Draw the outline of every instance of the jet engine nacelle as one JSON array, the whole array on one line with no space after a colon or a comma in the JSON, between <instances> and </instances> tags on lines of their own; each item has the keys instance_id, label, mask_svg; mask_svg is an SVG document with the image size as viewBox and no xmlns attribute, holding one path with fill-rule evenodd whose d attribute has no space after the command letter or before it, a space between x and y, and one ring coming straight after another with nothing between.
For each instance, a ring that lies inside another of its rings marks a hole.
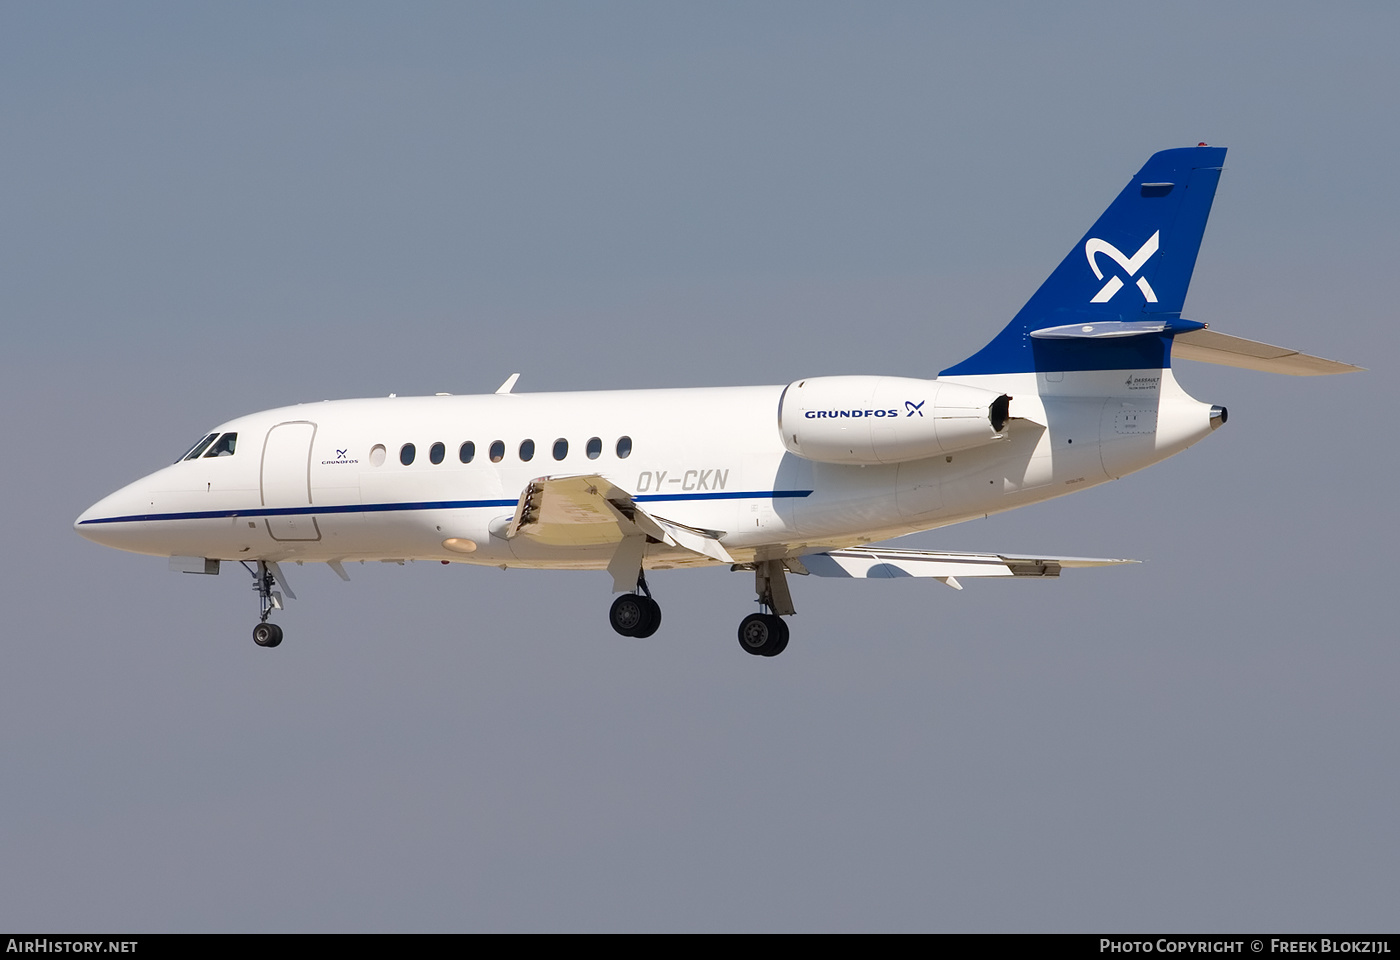
<instances>
[{"instance_id":1,"label":"jet engine nacelle","mask_svg":"<svg viewBox=\"0 0 1400 960\"><path fill-rule=\"evenodd\" d=\"M793 454L813 461L849 464L887 464L915 460L964 450L1002 439L1011 397L974 387L931 380L868 376L840 376L804 379L787 385L779 401L778 420L784 446Z\"/></svg>"}]
</instances>

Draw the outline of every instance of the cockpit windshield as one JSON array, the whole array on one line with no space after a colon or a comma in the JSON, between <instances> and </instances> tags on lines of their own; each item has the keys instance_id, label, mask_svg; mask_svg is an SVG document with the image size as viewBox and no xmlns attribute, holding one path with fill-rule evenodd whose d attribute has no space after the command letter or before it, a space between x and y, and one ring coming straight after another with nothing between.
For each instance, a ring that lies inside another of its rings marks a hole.
<instances>
[{"instance_id":1,"label":"cockpit windshield","mask_svg":"<svg viewBox=\"0 0 1400 960\"><path fill-rule=\"evenodd\" d=\"M195 459L219 436L218 433L211 433L204 437L193 446L181 457L176 462Z\"/></svg>"},{"instance_id":2,"label":"cockpit windshield","mask_svg":"<svg viewBox=\"0 0 1400 960\"><path fill-rule=\"evenodd\" d=\"M208 450L203 456L207 457L217 457L232 456L235 452L237 437L237 433L230 432L222 435Z\"/></svg>"},{"instance_id":3,"label":"cockpit windshield","mask_svg":"<svg viewBox=\"0 0 1400 960\"><path fill-rule=\"evenodd\" d=\"M187 452L178 462L197 459L202 455L206 457L220 457L231 456L235 453L237 437L237 433L233 432L221 434L215 432L206 436L193 446Z\"/></svg>"}]
</instances>

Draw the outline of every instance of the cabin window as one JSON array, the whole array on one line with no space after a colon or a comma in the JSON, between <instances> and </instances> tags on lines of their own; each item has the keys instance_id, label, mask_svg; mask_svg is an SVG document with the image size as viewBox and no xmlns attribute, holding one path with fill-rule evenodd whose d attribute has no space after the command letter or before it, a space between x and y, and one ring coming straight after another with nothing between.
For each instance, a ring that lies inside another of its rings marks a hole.
<instances>
[{"instance_id":1,"label":"cabin window","mask_svg":"<svg viewBox=\"0 0 1400 960\"><path fill-rule=\"evenodd\" d=\"M535 442L531 439L526 439L520 444L519 451L519 456L521 460L526 462L531 461L535 453Z\"/></svg>"},{"instance_id":2,"label":"cabin window","mask_svg":"<svg viewBox=\"0 0 1400 960\"><path fill-rule=\"evenodd\" d=\"M430 460L432 464L437 465L441 464L445 457L445 445L441 442L434 442L430 448Z\"/></svg>"},{"instance_id":3,"label":"cabin window","mask_svg":"<svg viewBox=\"0 0 1400 960\"><path fill-rule=\"evenodd\" d=\"M505 448L503 441L493 441L489 449L489 459L494 463L498 463L504 458Z\"/></svg>"},{"instance_id":4,"label":"cabin window","mask_svg":"<svg viewBox=\"0 0 1400 960\"><path fill-rule=\"evenodd\" d=\"M555 441L553 445L553 458L557 461L561 461L565 459L568 453L568 443L567 439L561 438Z\"/></svg>"},{"instance_id":5,"label":"cabin window","mask_svg":"<svg viewBox=\"0 0 1400 960\"><path fill-rule=\"evenodd\" d=\"M219 457L232 456L235 452L237 437L237 433L230 432L223 435L212 445L204 455L206 457Z\"/></svg>"},{"instance_id":6,"label":"cabin window","mask_svg":"<svg viewBox=\"0 0 1400 960\"><path fill-rule=\"evenodd\" d=\"M210 443L218 437L218 432L209 434L200 440L175 462L195 459L201 454Z\"/></svg>"},{"instance_id":7,"label":"cabin window","mask_svg":"<svg viewBox=\"0 0 1400 960\"><path fill-rule=\"evenodd\" d=\"M371 449L369 456L370 465L377 467L382 466L386 459L386 447L382 444L376 444Z\"/></svg>"},{"instance_id":8,"label":"cabin window","mask_svg":"<svg viewBox=\"0 0 1400 960\"><path fill-rule=\"evenodd\" d=\"M401 463L406 466L411 465L414 461L416 454L416 446L412 443L406 443L401 447L400 456Z\"/></svg>"},{"instance_id":9,"label":"cabin window","mask_svg":"<svg viewBox=\"0 0 1400 960\"><path fill-rule=\"evenodd\" d=\"M598 459L602 451L602 443L600 437L592 437L587 441L586 448L586 454L589 459L594 460Z\"/></svg>"},{"instance_id":10,"label":"cabin window","mask_svg":"<svg viewBox=\"0 0 1400 960\"><path fill-rule=\"evenodd\" d=\"M459 459L462 464L470 463L474 459L475 453L475 444L471 441L467 441L462 443L459 449Z\"/></svg>"},{"instance_id":11,"label":"cabin window","mask_svg":"<svg viewBox=\"0 0 1400 960\"><path fill-rule=\"evenodd\" d=\"M623 436L617 441L616 450L617 455L619 459L627 458L632 451L632 439L627 436Z\"/></svg>"}]
</instances>

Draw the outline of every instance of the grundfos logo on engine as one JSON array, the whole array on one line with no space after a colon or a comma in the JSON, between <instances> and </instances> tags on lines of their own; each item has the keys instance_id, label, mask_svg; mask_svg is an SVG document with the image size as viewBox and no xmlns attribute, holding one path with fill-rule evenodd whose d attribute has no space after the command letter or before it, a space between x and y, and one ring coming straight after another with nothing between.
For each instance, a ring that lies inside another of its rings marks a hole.
<instances>
[{"instance_id":1,"label":"grundfos logo on engine","mask_svg":"<svg viewBox=\"0 0 1400 960\"><path fill-rule=\"evenodd\" d=\"M899 411L894 409L858 410L809 410L804 412L804 417L808 419L835 418L893 417L898 417Z\"/></svg>"}]
</instances>

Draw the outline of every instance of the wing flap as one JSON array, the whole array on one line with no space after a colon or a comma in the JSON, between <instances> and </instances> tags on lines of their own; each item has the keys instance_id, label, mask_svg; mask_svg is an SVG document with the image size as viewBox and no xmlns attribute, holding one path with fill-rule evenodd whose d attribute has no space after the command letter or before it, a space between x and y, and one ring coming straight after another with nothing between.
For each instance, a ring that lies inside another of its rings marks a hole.
<instances>
[{"instance_id":1,"label":"wing flap","mask_svg":"<svg viewBox=\"0 0 1400 960\"><path fill-rule=\"evenodd\" d=\"M734 563L733 559L720 542L718 531L705 531L659 517L652 517L667 533L666 541L724 563Z\"/></svg>"},{"instance_id":2,"label":"wing flap","mask_svg":"<svg viewBox=\"0 0 1400 960\"><path fill-rule=\"evenodd\" d=\"M631 497L600 476L554 477L539 478L530 482L518 501L515 513L506 530L506 539L522 536L546 544L564 546L585 546L619 542L626 532L620 526L627 520L610 501L609 497L628 503Z\"/></svg>"},{"instance_id":3,"label":"wing flap","mask_svg":"<svg viewBox=\"0 0 1400 960\"><path fill-rule=\"evenodd\" d=\"M531 481L518 501L516 511L506 531L506 538L522 537L546 544L560 546L587 546L621 542L627 537L642 536L726 563L734 562L720 542L723 532L696 528L650 514L638 505L628 493L600 475L545 477Z\"/></svg>"}]
</instances>

